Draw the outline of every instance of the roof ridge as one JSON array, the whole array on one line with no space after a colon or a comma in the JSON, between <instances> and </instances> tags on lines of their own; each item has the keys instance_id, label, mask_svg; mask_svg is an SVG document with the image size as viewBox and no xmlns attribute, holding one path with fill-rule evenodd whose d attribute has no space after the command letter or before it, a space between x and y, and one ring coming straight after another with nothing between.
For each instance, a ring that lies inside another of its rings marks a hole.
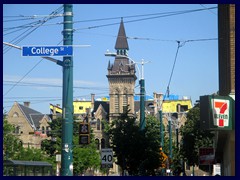
<instances>
[{"instance_id":1,"label":"roof ridge","mask_svg":"<svg viewBox=\"0 0 240 180\"><path fill-rule=\"evenodd\" d=\"M42 113L35 110L31 108L25 106L19 103L17 103L19 107L19 108L24 115L24 116L28 122L31 127L35 130L36 129L35 124L31 116L34 115L45 115L43 114ZM31 111L27 114L26 113L24 109L29 110Z\"/></svg>"}]
</instances>

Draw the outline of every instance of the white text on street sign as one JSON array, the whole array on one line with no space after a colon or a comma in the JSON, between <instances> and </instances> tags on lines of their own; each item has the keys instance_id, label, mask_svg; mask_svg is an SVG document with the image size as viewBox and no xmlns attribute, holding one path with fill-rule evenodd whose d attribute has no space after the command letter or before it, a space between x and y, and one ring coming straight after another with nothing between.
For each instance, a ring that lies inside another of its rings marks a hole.
<instances>
[{"instance_id":1,"label":"white text on street sign","mask_svg":"<svg viewBox=\"0 0 240 180\"><path fill-rule=\"evenodd\" d=\"M72 56L73 54L73 47L71 46L23 46L22 49L22 56L43 56L41 57L48 56Z\"/></svg>"}]
</instances>

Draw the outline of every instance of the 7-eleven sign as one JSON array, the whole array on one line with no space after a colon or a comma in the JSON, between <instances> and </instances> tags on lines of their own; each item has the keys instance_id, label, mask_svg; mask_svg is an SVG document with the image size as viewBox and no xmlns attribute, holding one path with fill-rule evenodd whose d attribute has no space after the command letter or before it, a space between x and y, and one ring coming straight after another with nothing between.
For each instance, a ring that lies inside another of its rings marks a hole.
<instances>
[{"instance_id":1,"label":"7-eleven sign","mask_svg":"<svg viewBox=\"0 0 240 180\"><path fill-rule=\"evenodd\" d=\"M223 127L228 127L229 125L230 105L230 101L227 99L217 99L213 98L211 103L213 112L213 125L219 127L219 128Z\"/></svg>"}]
</instances>

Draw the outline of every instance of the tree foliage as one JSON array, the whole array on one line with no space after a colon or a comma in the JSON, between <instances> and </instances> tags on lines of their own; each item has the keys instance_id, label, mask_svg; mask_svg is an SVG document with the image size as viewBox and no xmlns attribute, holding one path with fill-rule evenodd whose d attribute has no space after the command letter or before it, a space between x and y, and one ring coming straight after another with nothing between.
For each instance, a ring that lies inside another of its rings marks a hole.
<instances>
[{"instance_id":1,"label":"tree foliage","mask_svg":"<svg viewBox=\"0 0 240 180\"><path fill-rule=\"evenodd\" d=\"M121 167L123 171L127 170L130 175L156 175L154 170L158 168L160 164L159 144L159 125L154 117L150 117L146 119L146 128L142 131L139 130L139 124L134 117L129 117L128 112L124 112L126 113L121 114L120 118L113 121L108 132L110 140L111 146L115 154L114 155L118 161L116 163Z\"/></svg>"},{"instance_id":2,"label":"tree foliage","mask_svg":"<svg viewBox=\"0 0 240 180\"><path fill-rule=\"evenodd\" d=\"M3 159L5 160L9 160L9 159L13 160L32 161L51 161L51 160L42 150L33 148L26 148L22 147L22 144L19 138L13 133L15 128L13 125L9 124L7 120L6 115L4 115L3 130L3 152L4 156Z\"/></svg>"},{"instance_id":3,"label":"tree foliage","mask_svg":"<svg viewBox=\"0 0 240 180\"><path fill-rule=\"evenodd\" d=\"M196 106L190 110L189 111L187 115L187 120L185 124L185 126L180 127L180 132L182 136L181 150L181 154L188 163L190 165L198 165L199 163L199 148L204 147L212 147L213 138L213 134L209 131L200 129L200 107Z\"/></svg>"},{"instance_id":4,"label":"tree foliage","mask_svg":"<svg viewBox=\"0 0 240 180\"><path fill-rule=\"evenodd\" d=\"M91 132L90 138L91 142L91 143L87 145L79 145L79 123L75 122L74 121L73 130L73 174L76 175L82 174L88 169L98 169L100 166L100 155L96 148L96 145L94 140L94 136L91 130ZM48 135L51 136L51 140L44 140L42 143L42 149L51 157L55 157L56 154L61 154L61 145L62 139L61 141L62 123L62 118L60 118L53 120L50 124L50 126L51 130Z\"/></svg>"},{"instance_id":5,"label":"tree foliage","mask_svg":"<svg viewBox=\"0 0 240 180\"><path fill-rule=\"evenodd\" d=\"M22 147L20 140L13 134L14 130L14 126L8 123L8 122L5 115L3 117L3 159L5 160L10 159L14 159L16 155Z\"/></svg>"}]
</instances>

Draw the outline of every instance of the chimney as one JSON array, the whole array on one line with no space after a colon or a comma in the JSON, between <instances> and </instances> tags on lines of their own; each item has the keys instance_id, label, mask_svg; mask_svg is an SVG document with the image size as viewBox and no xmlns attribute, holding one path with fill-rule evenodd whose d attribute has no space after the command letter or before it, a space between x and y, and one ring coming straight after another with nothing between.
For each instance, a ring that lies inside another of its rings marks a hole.
<instances>
[{"instance_id":1,"label":"chimney","mask_svg":"<svg viewBox=\"0 0 240 180\"><path fill-rule=\"evenodd\" d=\"M156 115L160 109L162 109L163 98L163 94L161 93L157 93L155 92L153 93L154 97L154 108L155 106L154 111Z\"/></svg>"},{"instance_id":2,"label":"chimney","mask_svg":"<svg viewBox=\"0 0 240 180\"><path fill-rule=\"evenodd\" d=\"M30 106L30 102L24 102L24 106L29 107Z\"/></svg>"}]
</instances>

